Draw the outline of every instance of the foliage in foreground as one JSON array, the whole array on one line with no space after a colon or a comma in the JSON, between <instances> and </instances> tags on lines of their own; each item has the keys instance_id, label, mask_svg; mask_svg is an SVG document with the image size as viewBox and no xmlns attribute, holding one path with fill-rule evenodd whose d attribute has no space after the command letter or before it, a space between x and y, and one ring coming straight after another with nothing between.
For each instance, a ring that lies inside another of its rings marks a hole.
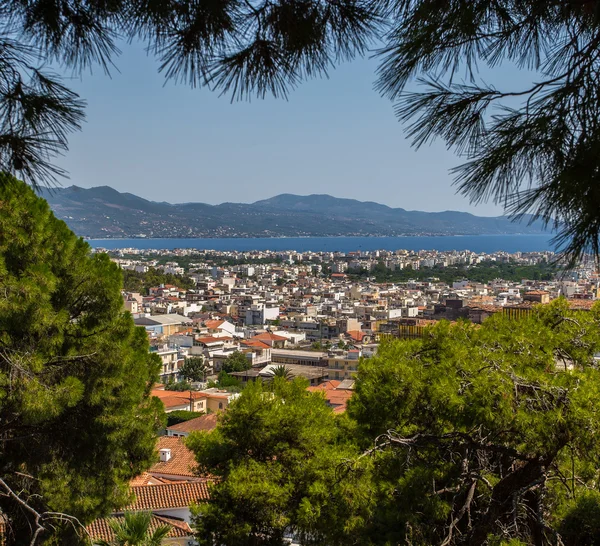
<instances>
[{"instance_id":1,"label":"foliage in foreground","mask_svg":"<svg viewBox=\"0 0 600 546\"><path fill-rule=\"evenodd\" d=\"M213 538L225 545L242 544L242 536L252 537L245 544L282 545L284 535L294 534L302 544L411 544L415 545L558 544L560 534L565 545L594 544L599 532L600 508L598 487L600 370L593 357L600 349L600 307L588 312L571 312L563 299L537 308L530 316L515 320L498 314L479 326L464 321L453 325L443 322L430 329L423 340L385 342L376 357L362 362L347 415L335 417L320 396L308 394L297 380L289 384L276 377L273 389L259 383L250 385L231 406L216 433L191 435L189 442L203 470L220 476L209 503L197 509L197 535L207 544Z\"/></svg>"},{"instance_id":2,"label":"foliage in foreground","mask_svg":"<svg viewBox=\"0 0 600 546\"><path fill-rule=\"evenodd\" d=\"M108 513L128 499L128 480L150 466L154 458L155 431L161 423L162 409L149 394L159 369L159 359L149 354L147 338L143 330L135 328L130 315L122 312L121 277L118 267L105 255L90 255L90 247L53 216L46 202L23 183L0 174L0 362L0 479L39 512L50 510L65 512L85 522ZM0 509L8 518L9 542L30 544L33 515L8 496L0 495Z\"/></svg>"},{"instance_id":3,"label":"foliage in foreground","mask_svg":"<svg viewBox=\"0 0 600 546\"><path fill-rule=\"evenodd\" d=\"M211 490L211 501L195 508L195 522L199 544L254 544L281 545L287 533L294 532L304 539L320 543L332 533L327 524L333 520L340 524L339 533L349 532L354 524L351 517L346 522L345 503L354 505L356 513L360 511L362 502L368 500L369 490L361 488L353 477L341 481L338 467L346 459L357 455L356 449L346 442L342 429L320 395L307 392L305 382L298 378L292 382L277 377L268 385L259 382L249 383L241 396L220 419L218 428L210 433L191 433L186 443L195 453L201 472L209 472L220 478ZM339 496L344 496L344 503L331 500Z\"/></svg>"}]
</instances>

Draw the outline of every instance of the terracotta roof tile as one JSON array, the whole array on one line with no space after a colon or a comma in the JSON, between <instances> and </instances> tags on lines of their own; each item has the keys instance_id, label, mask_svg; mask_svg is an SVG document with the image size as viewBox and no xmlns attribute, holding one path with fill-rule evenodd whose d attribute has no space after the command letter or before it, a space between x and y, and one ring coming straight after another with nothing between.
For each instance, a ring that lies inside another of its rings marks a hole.
<instances>
[{"instance_id":1,"label":"terracotta roof tile","mask_svg":"<svg viewBox=\"0 0 600 546\"><path fill-rule=\"evenodd\" d=\"M347 331L346 334L348 336L355 341L359 342L363 339L366 334L363 332L359 330L354 330L350 331Z\"/></svg>"},{"instance_id":2,"label":"terracotta roof tile","mask_svg":"<svg viewBox=\"0 0 600 546\"><path fill-rule=\"evenodd\" d=\"M218 415L213 413L201 416L181 423L175 424L167 429L171 431L182 432L205 431L212 431L217 427Z\"/></svg>"},{"instance_id":3,"label":"terracotta roof tile","mask_svg":"<svg viewBox=\"0 0 600 546\"><path fill-rule=\"evenodd\" d=\"M196 341L203 344L218 343L222 343L227 340L231 340L233 338L229 337L224 337L204 336L206 337L201 337L196 339Z\"/></svg>"},{"instance_id":4,"label":"terracotta roof tile","mask_svg":"<svg viewBox=\"0 0 600 546\"><path fill-rule=\"evenodd\" d=\"M255 340L262 341L269 341L267 340L276 341L287 341L287 338L285 337L270 333L271 332L265 332L263 333L255 336L250 339L251 341Z\"/></svg>"},{"instance_id":5,"label":"terracotta roof tile","mask_svg":"<svg viewBox=\"0 0 600 546\"><path fill-rule=\"evenodd\" d=\"M154 485L132 486L131 491L135 496L135 500L123 511L134 511L153 510L177 508L184 508L197 501L209 499L209 488L210 481L205 479L201 481L184 481L173 483Z\"/></svg>"},{"instance_id":6,"label":"terracotta roof tile","mask_svg":"<svg viewBox=\"0 0 600 546\"><path fill-rule=\"evenodd\" d=\"M319 385L306 388L310 392L323 392L326 400L330 406L333 406L335 413L342 413L346 410L347 402L352 397L352 391L344 389L336 390L341 381L331 380Z\"/></svg>"},{"instance_id":7,"label":"terracotta roof tile","mask_svg":"<svg viewBox=\"0 0 600 546\"><path fill-rule=\"evenodd\" d=\"M220 320L208 320L205 322L205 326L210 329L216 329L220 328L222 324L226 321Z\"/></svg>"},{"instance_id":8,"label":"terracotta roof tile","mask_svg":"<svg viewBox=\"0 0 600 546\"><path fill-rule=\"evenodd\" d=\"M153 389L151 393L162 401L166 409L186 405L189 407L190 403L190 396L193 400L197 400L201 398L205 398L206 396L196 391L184 391L180 392L176 391L170 391L159 389Z\"/></svg>"},{"instance_id":9,"label":"terracotta roof tile","mask_svg":"<svg viewBox=\"0 0 600 546\"><path fill-rule=\"evenodd\" d=\"M169 461L164 462L160 461L154 464L149 471L149 473L185 477L196 477L195 471L197 464L194 458L192 451L188 449L183 438L179 437L160 436L158 440L156 451L163 449L171 449L171 457Z\"/></svg>"},{"instance_id":10,"label":"terracotta roof tile","mask_svg":"<svg viewBox=\"0 0 600 546\"><path fill-rule=\"evenodd\" d=\"M577 310L589 310L597 301L582 299L568 299L570 309Z\"/></svg>"}]
</instances>

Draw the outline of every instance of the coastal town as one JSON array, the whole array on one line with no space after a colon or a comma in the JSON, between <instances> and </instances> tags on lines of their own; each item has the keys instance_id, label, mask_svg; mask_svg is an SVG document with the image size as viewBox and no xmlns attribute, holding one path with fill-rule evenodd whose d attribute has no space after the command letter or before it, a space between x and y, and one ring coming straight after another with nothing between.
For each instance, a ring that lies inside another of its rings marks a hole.
<instances>
[{"instance_id":1,"label":"coastal town","mask_svg":"<svg viewBox=\"0 0 600 546\"><path fill-rule=\"evenodd\" d=\"M191 280L192 289L170 284L147 287L147 293L123 291L124 308L133 314L136 325L146 328L152 348L163 360L161 378L164 384L183 380L180 372L186 357L201 356L206 364L206 377L215 379L223 369L223 364L233 353L242 353L247 360L248 369L231 372L242 383L270 376L273 366L286 365L293 375L303 376L314 386L331 380L342 381L350 390L360 360L374 354L381 339L390 336L402 338L420 337L427 326L437 321L467 319L478 324L494 313L524 313L537 303L546 303L560 296L566 297L574 308L588 308L598 296L599 279L591 261L567 272L558 272L546 280L524 278L517 281L495 278L488 282L475 282L466 276L446 283L435 276L439 272L459 265L469 268L481 264L506 263L535 266L553 263L557 257L550 251L511 254L500 252L490 253L424 251L326 252L227 252L186 250L168 251L124 249L110 254L123 270L143 274L152 269ZM402 282L377 282L369 273L378 267L393 271L425 272L427 276ZM226 262L237 264L228 266L214 264ZM204 259L190 262L190 256Z\"/></svg>"},{"instance_id":2,"label":"coastal town","mask_svg":"<svg viewBox=\"0 0 600 546\"><path fill-rule=\"evenodd\" d=\"M137 500L127 509L150 511L155 525L169 524L171 540L193 541L189 504L209 498L210 479L199 475L192 453L185 445L185 438L193 432L214 430L220 417L250 381L270 381L276 376L304 378L308 391L320 392L335 414L343 414L352 395L360 363L376 355L381 342L391 338L412 339L422 337L429 326L441 320L456 321L465 319L479 324L497 312L520 318L536 306L564 296L573 309L589 309L600 294L600 282L593 261L584 259L578 268L559 268L554 252L484 253L458 251L290 252L257 251L253 252L178 250L140 250L132 248L108 251L124 273L142 280L152 273L182 281L145 286L140 291L123 290L123 308L132 314L135 324L146 329L151 351L161 359L160 383L153 386L152 394L160 399L170 420L157 442L158 463L130 484ZM471 281L467 272L481 272L482 263L488 269L507 264L534 272L535 279L506 280L498 277L486 282ZM377 282L374 271L405 272L416 277L401 281ZM112 537L107 521L100 519L87 528L94 538ZM191 377L185 366L191 361L199 363L200 376ZM440 279L445 271L457 271L451 283ZM540 271L556 273L540 275Z\"/></svg>"}]
</instances>

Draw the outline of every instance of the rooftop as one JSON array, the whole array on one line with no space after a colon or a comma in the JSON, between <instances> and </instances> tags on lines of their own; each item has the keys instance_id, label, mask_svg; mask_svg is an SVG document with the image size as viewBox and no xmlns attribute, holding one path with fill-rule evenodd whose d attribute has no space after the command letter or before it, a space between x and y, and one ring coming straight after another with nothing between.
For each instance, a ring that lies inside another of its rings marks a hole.
<instances>
[{"instance_id":1,"label":"rooftop","mask_svg":"<svg viewBox=\"0 0 600 546\"><path fill-rule=\"evenodd\" d=\"M212 431L217 427L218 415L213 413L214 414L208 414L180 423L170 426L167 430L178 432L185 432L187 433L197 431Z\"/></svg>"},{"instance_id":2,"label":"rooftop","mask_svg":"<svg viewBox=\"0 0 600 546\"><path fill-rule=\"evenodd\" d=\"M169 460L165 462L159 461L152 466L149 471L150 474L158 474L184 478L196 477L195 470L197 466L193 453L186 446L183 438L177 437L162 436L158 438L156 450L167 449L171 449L171 456Z\"/></svg>"}]
</instances>

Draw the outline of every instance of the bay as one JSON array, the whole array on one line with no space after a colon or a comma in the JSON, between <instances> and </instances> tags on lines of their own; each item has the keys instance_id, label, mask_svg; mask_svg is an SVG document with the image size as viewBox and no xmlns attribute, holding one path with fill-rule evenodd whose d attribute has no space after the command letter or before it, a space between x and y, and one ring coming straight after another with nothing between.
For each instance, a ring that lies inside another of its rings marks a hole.
<instances>
[{"instance_id":1,"label":"bay","mask_svg":"<svg viewBox=\"0 0 600 546\"><path fill-rule=\"evenodd\" d=\"M343 252L385 250L393 251L403 249L412 251L425 250L451 251L469 250L478 253L491 253L501 251L510 253L555 250L551 242L553 235L549 234L534 235L486 235L450 236L361 237L256 238L199 238L179 239L175 238L161 239L92 239L87 241L92 247L110 250L127 248L164 250L185 249L228 251L246 251L259 250L286 251Z\"/></svg>"}]
</instances>

